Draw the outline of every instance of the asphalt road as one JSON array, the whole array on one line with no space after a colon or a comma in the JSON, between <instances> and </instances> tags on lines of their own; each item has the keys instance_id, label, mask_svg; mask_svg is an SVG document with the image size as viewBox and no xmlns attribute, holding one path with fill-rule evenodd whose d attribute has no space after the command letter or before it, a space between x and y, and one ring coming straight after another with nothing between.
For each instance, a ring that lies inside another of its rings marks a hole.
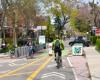
<instances>
[{"instance_id":1,"label":"asphalt road","mask_svg":"<svg viewBox=\"0 0 100 80\"><path fill-rule=\"evenodd\" d=\"M14 59L12 60L6 59L3 60L5 61L1 60L3 62L0 62L0 80L26 80L31 74L37 70L38 70L38 69L46 60L50 58L46 53L44 53L36 56L32 59L24 59L26 58L20 59Z\"/></svg>"},{"instance_id":2,"label":"asphalt road","mask_svg":"<svg viewBox=\"0 0 100 80\"><path fill-rule=\"evenodd\" d=\"M59 69L56 68L56 62L53 60L51 60L49 64L42 70L34 80L75 80L75 78L71 67L70 66L68 61L66 57L63 57L63 66Z\"/></svg>"},{"instance_id":3,"label":"asphalt road","mask_svg":"<svg viewBox=\"0 0 100 80\"><path fill-rule=\"evenodd\" d=\"M62 61L62 65L64 65L59 69L57 69L55 60L54 59L54 58L50 61L48 65L33 79L36 80L75 80L75 78L72 68L70 64L70 62L67 57L66 55L68 54L71 48L68 44L69 41L67 40L65 43L65 50L61 53L63 53Z\"/></svg>"},{"instance_id":4,"label":"asphalt road","mask_svg":"<svg viewBox=\"0 0 100 80\"><path fill-rule=\"evenodd\" d=\"M65 47L65 50L63 52L63 64L62 68L58 69L56 67L56 62L54 60L53 56L48 56L47 50L45 51L44 51L38 55L37 55L32 59L24 59L26 58L21 59L7 60L8 59L0 60L0 80L75 80L74 74L70 65L69 66L69 62L66 56L70 47L67 46L67 50ZM67 42L66 43L67 45Z\"/></svg>"}]
</instances>

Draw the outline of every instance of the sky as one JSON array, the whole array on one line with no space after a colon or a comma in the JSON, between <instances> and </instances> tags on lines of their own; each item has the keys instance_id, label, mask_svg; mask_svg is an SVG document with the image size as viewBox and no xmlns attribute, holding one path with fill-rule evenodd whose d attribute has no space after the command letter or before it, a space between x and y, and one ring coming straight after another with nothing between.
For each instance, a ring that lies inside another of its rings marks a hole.
<instances>
[{"instance_id":1,"label":"sky","mask_svg":"<svg viewBox=\"0 0 100 80\"><path fill-rule=\"evenodd\" d=\"M81 0L81 1L86 3L94 1L92 0ZM94 0L95 3L99 2L100 5L100 0Z\"/></svg>"}]
</instances>

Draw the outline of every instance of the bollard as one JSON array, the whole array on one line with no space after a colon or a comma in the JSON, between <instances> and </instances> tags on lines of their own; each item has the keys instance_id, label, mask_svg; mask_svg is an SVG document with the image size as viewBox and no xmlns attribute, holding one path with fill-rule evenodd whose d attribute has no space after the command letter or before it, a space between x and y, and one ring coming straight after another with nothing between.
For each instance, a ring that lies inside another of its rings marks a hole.
<instances>
[{"instance_id":1,"label":"bollard","mask_svg":"<svg viewBox=\"0 0 100 80\"><path fill-rule=\"evenodd\" d=\"M24 52L24 58L26 56L25 53L25 47L24 45L23 54Z\"/></svg>"},{"instance_id":2,"label":"bollard","mask_svg":"<svg viewBox=\"0 0 100 80\"><path fill-rule=\"evenodd\" d=\"M19 57L18 47L17 49L16 47L14 53L16 58Z\"/></svg>"},{"instance_id":3,"label":"bollard","mask_svg":"<svg viewBox=\"0 0 100 80\"><path fill-rule=\"evenodd\" d=\"M27 52L27 46L25 46L25 57L27 57L28 50Z\"/></svg>"},{"instance_id":4,"label":"bollard","mask_svg":"<svg viewBox=\"0 0 100 80\"><path fill-rule=\"evenodd\" d=\"M21 52L22 50L21 56L23 56L23 52L24 54L23 49L25 48L21 47Z\"/></svg>"},{"instance_id":5,"label":"bollard","mask_svg":"<svg viewBox=\"0 0 100 80\"><path fill-rule=\"evenodd\" d=\"M26 52L28 58L29 54L29 47L27 45L27 54Z\"/></svg>"}]
</instances>

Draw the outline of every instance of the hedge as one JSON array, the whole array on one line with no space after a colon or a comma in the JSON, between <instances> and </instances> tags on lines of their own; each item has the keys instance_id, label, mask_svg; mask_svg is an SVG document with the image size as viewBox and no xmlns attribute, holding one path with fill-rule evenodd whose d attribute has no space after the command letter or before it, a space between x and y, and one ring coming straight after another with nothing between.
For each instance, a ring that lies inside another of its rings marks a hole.
<instances>
[{"instance_id":1,"label":"hedge","mask_svg":"<svg viewBox=\"0 0 100 80\"><path fill-rule=\"evenodd\" d=\"M95 36L91 36L90 39L92 44L95 45L96 43L97 37Z\"/></svg>"},{"instance_id":2,"label":"hedge","mask_svg":"<svg viewBox=\"0 0 100 80\"><path fill-rule=\"evenodd\" d=\"M100 53L100 38L96 40L96 48Z\"/></svg>"}]
</instances>

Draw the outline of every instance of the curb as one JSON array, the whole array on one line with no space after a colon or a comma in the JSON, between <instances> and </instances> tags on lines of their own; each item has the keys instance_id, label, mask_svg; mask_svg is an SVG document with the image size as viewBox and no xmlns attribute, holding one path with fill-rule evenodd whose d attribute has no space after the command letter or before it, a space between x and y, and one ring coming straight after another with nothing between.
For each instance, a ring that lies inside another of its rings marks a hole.
<instances>
[{"instance_id":1,"label":"curb","mask_svg":"<svg viewBox=\"0 0 100 80\"><path fill-rule=\"evenodd\" d=\"M87 68L88 73L87 74L87 78L89 78L89 80L92 80L91 74L87 60L86 55L83 49L83 52L81 56L85 58L86 59L86 63L85 64ZM78 80L78 78L74 69L73 70L75 76L75 80ZM70 58L69 60L70 66L72 67L73 66L70 61ZM71 57L72 57L72 55L68 56ZM69 54L70 54L70 53L69 52ZM80 55L79 54L79 56L80 56Z\"/></svg>"},{"instance_id":2,"label":"curb","mask_svg":"<svg viewBox=\"0 0 100 80\"><path fill-rule=\"evenodd\" d=\"M88 77L89 78L91 79L89 80L92 80L90 69L88 64L88 60L87 62L86 60L86 65L89 73L87 74L89 74ZM87 60L87 59L85 51L84 52L83 50L84 56L86 59Z\"/></svg>"}]
</instances>

